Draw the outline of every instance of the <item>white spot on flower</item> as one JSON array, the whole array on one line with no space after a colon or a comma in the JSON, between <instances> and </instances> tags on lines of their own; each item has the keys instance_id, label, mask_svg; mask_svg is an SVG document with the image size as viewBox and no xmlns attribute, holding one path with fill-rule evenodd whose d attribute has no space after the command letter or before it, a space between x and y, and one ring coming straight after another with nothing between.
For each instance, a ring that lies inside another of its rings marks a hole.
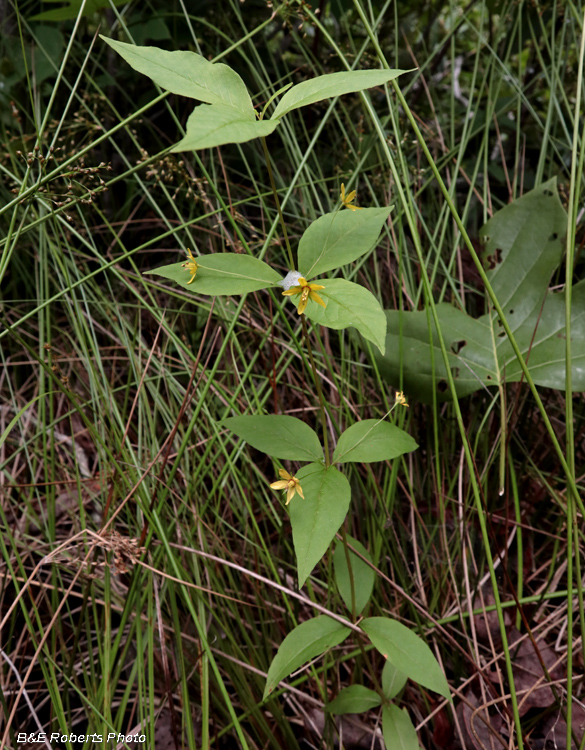
<instances>
[{"instance_id":1,"label":"white spot on flower","mask_svg":"<svg viewBox=\"0 0 585 750\"><path fill-rule=\"evenodd\" d=\"M302 276L301 272L295 271L289 271L286 277L277 283L285 290L288 290L293 287L299 285L299 280Z\"/></svg>"}]
</instances>

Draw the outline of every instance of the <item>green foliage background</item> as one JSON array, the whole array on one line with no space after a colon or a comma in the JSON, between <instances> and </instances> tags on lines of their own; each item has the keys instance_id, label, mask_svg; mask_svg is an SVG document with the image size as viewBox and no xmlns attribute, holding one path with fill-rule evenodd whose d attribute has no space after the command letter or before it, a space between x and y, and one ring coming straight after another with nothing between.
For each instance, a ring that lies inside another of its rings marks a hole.
<instances>
[{"instance_id":1,"label":"green foliage background","mask_svg":"<svg viewBox=\"0 0 585 750\"><path fill-rule=\"evenodd\" d=\"M79 19L77 2L0 4L0 360L0 612L3 742L16 748L18 732L145 732L148 746L157 749L166 730L174 746L228 748L335 746L339 723L323 708L346 687L371 684L384 665L382 652L361 652L351 638L292 679L286 697L277 686L264 703L266 676L278 645L296 625L327 611L343 611L345 597L335 588L333 550L298 593L293 539L281 499L269 489L277 467L221 425L228 416L258 412L290 414L316 427L316 400L304 374L298 315L275 294L253 291L244 298L200 297L146 273L165 263L183 263L187 247L204 254L241 252L243 242L284 276L288 268L260 144L253 142L185 154L167 153L182 135L193 105L176 94L162 95L95 36L193 51L237 69L260 109L280 87L326 73L379 67L377 43L392 67L412 71L399 84L474 248L482 250L482 227L512 202L556 179L559 209L575 227L573 282L583 280L583 224L578 210L584 149L580 126L574 134L584 9L582 2L358 3L342 0L317 5L230 0L224 3L88 3ZM384 733L403 731L405 707L425 748L471 747L493 734L523 745L512 718L515 711L530 742L579 743L580 701L582 652L583 616L581 577L582 517L571 501L571 480L582 493L584 408L578 381L572 399L565 396L562 370L537 390L566 462L560 461L538 402L509 359L496 387L463 388L458 406L428 384L445 377L422 280L426 272L454 365L461 368L482 316L494 317L485 289L415 133L390 85L289 113L269 139L277 186L293 245L313 221L336 207L341 182L358 191L358 205L379 210L395 204L381 239L371 253L335 273L338 283L351 280L368 288L396 321L382 362L373 346L347 331L329 330L316 339L315 353L332 429L338 435L357 420L380 419L394 402L394 389L405 390L410 406L398 412L398 423L421 447L404 459L346 467L353 498L347 531L366 548L377 573L366 618L392 617L423 635L441 661L454 693L453 707L410 682L400 686L393 710L384 709ZM538 294L564 293L566 234L558 231L553 260L539 279ZM531 644L532 636L556 686L521 702L543 670ZM424 357L424 370L411 368L403 340L412 323ZM496 576L508 641L499 643L489 571ZM459 417L469 441L475 472L463 462ZM360 727L371 744L377 712L362 714ZM530 297L519 266L513 270L521 301ZM490 663L502 678L491 680Z\"/></svg>"}]
</instances>

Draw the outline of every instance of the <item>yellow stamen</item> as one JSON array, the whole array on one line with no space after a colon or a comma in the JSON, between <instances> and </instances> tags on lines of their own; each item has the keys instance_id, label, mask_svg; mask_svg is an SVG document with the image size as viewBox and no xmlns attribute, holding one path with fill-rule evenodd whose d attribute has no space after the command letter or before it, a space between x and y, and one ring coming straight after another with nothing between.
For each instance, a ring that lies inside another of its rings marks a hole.
<instances>
[{"instance_id":1,"label":"yellow stamen","mask_svg":"<svg viewBox=\"0 0 585 750\"><path fill-rule=\"evenodd\" d=\"M187 250L188 256L188 260L182 264L182 267L188 270L191 277L187 284L191 284L195 279L198 268L198 265L190 249Z\"/></svg>"}]
</instances>

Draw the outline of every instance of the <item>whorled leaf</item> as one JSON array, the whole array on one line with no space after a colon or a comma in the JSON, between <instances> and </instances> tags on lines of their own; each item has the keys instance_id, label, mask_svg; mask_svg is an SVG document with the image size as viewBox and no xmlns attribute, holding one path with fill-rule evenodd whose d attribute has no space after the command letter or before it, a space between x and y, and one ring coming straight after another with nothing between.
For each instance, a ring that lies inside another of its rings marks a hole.
<instances>
[{"instance_id":1,"label":"whorled leaf","mask_svg":"<svg viewBox=\"0 0 585 750\"><path fill-rule=\"evenodd\" d=\"M241 110L229 105L221 104L203 104L196 107L187 120L185 136L170 151L175 153L214 147L231 143L243 143L257 138L266 136L273 132L279 121L259 120L246 118Z\"/></svg>"},{"instance_id":2,"label":"whorled leaf","mask_svg":"<svg viewBox=\"0 0 585 750\"><path fill-rule=\"evenodd\" d=\"M352 714L356 714L365 712L380 705L382 701L381 696L376 692L361 685L353 685L342 689L333 701L326 705L325 710L335 715Z\"/></svg>"},{"instance_id":3,"label":"whorled leaf","mask_svg":"<svg viewBox=\"0 0 585 750\"><path fill-rule=\"evenodd\" d=\"M324 615L307 621L299 625L287 635L281 644L276 655L269 668L263 699L266 699L278 684L282 680L307 662L322 654L331 647L338 645L345 640L351 631L336 620Z\"/></svg>"},{"instance_id":4,"label":"whorled leaf","mask_svg":"<svg viewBox=\"0 0 585 750\"><path fill-rule=\"evenodd\" d=\"M221 63L212 63L196 53L189 51L168 51L152 46L139 46L121 42L101 36L101 38L115 50L137 71L149 77L162 88L176 94L196 99L209 104L224 104L241 111L243 120L255 121L255 113L249 93L241 77L228 65Z\"/></svg>"},{"instance_id":5,"label":"whorled leaf","mask_svg":"<svg viewBox=\"0 0 585 750\"><path fill-rule=\"evenodd\" d=\"M319 324L334 329L342 329L352 326L358 330L362 336L375 344L383 354L385 350L386 316L378 301L370 292L360 285L341 279L325 279L317 281L326 288L318 292L326 304L326 309L310 301L305 311L305 315L310 319Z\"/></svg>"},{"instance_id":6,"label":"whorled leaf","mask_svg":"<svg viewBox=\"0 0 585 750\"><path fill-rule=\"evenodd\" d=\"M362 70L341 72L323 75L303 82L294 86L283 96L272 115L272 119L278 119L295 109L329 98L349 93L361 91L372 87L381 85L408 71L398 70Z\"/></svg>"},{"instance_id":7,"label":"whorled leaf","mask_svg":"<svg viewBox=\"0 0 585 750\"><path fill-rule=\"evenodd\" d=\"M420 748L415 728L406 709L400 709L394 705L388 705L383 707L382 716L382 728L384 740L387 750L418 750Z\"/></svg>"},{"instance_id":8,"label":"whorled leaf","mask_svg":"<svg viewBox=\"0 0 585 750\"><path fill-rule=\"evenodd\" d=\"M390 700L397 696L404 687L408 679L406 675L396 668L393 663L387 660L382 671L382 687L385 697Z\"/></svg>"},{"instance_id":9,"label":"whorled leaf","mask_svg":"<svg viewBox=\"0 0 585 750\"><path fill-rule=\"evenodd\" d=\"M410 435L403 430L388 422L381 420L370 419L356 422L341 434L334 452L332 461L335 463L358 462L372 462L390 460L416 449L418 445Z\"/></svg>"},{"instance_id":10,"label":"whorled leaf","mask_svg":"<svg viewBox=\"0 0 585 750\"><path fill-rule=\"evenodd\" d=\"M384 617L372 617L361 621L360 626L368 636L376 649L410 679L450 699L450 689L443 673L435 657L427 644L411 630L397 621Z\"/></svg>"},{"instance_id":11,"label":"whorled leaf","mask_svg":"<svg viewBox=\"0 0 585 750\"><path fill-rule=\"evenodd\" d=\"M349 483L345 476L333 466L326 467L322 462L308 464L296 473L296 477L300 482L304 495L304 499L298 496L293 497L289 506L294 548L297 560L299 587L302 587L311 572L325 553L348 512L351 496L351 491Z\"/></svg>"},{"instance_id":12,"label":"whorled leaf","mask_svg":"<svg viewBox=\"0 0 585 750\"><path fill-rule=\"evenodd\" d=\"M356 614L361 614L371 597L375 581L375 571L359 557L350 550L349 554L351 569L351 576L353 576ZM350 571L347 560L343 543L338 540L336 544L333 560L336 583L341 596L348 610L352 612L352 605ZM371 562L370 554L360 542L347 534L347 541L364 557Z\"/></svg>"},{"instance_id":13,"label":"whorled leaf","mask_svg":"<svg viewBox=\"0 0 585 750\"><path fill-rule=\"evenodd\" d=\"M173 281L193 293L213 296L242 294L260 290L278 284L282 277L267 264L249 255L233 253L218 253L210 255L198 256L196 260L198 268L195 278L190 284L190 273L181 262L157 268L144 273L158 275Z\"/></svg>"},{"instance_id":14,"label":"whorled leaf","mask_svg":"<svg viewBox=\"0 0 585 750\"><path fill-rule=\"evenodd\" d=\"M340 210L323 215L311 223L300 239L298 250L298 263L300 272L308 279L352 262L371 250L379 236L392 207L364 208L358 211Z\"/></svg>"},{"instance_id":15,"label":"whorled leaf","mask_svg":"<svg viewBox=\"0 0 585 750\"><path fill-rule=\"evenodd\" d=\"M304 422L294 417L285 415L251 415L247 416L232 417L222 420L221 425L229 429L253 447L275 458L299 461L317 461L323 458L323 451L317 434Z\"/></svg>"}]
</instances>

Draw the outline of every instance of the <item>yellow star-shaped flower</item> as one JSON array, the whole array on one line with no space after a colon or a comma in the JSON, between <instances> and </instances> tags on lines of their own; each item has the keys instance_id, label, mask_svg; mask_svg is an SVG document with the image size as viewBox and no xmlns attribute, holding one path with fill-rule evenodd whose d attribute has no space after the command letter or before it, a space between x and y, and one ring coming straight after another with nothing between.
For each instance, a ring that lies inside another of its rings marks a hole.
<instances>
[{"instance_id":1,"label":"yellow star-shaped flower","mask_svg":"<svg viewBox=\"0 0 585 750\"><path fill-rule=\"evenodd\" d=\"M408 407L409 406L406 402L406 399L403 392L401 391L397 391L395 400L396 404Z\"/></svg>"},{"instance_id":2,"label":"yellow star-shaped flower","mask_svg":"<svg viewBox=\"0 0 585 750\"><path fill-rule=\"evenodd\" d=\"M299 315L303 313L310 299L325 308L326 304L316 292L316 290L324 289L324 285L313 284L309 284L303 276L298 278L299 285L291 287L291 288L282 292L283 296L295 296L300 295L300 301L298 307L298 311Z\"/></svg>"},{"instance_id":3,"label":"yellow star-shaped flower","mask_svg":"<svg viewBox=\"0 0 585 750\"><path fill-rule=\"evenodd\" d=\"M277 490L287 490L287 497L286 504L287 506L297 492L304 500L304 495L298 479L292 476L284 469L280 469L279 472L281 479L270 484L270 488Z\"/></svg>"},{"instance_id":4,"label":"yellow star-shaped flower","mask_svg":"<svg viewBox=\"0 0 585 750\"><path fill-rule=\"evenodd\" d=\"M340 196L342 204L344 207L352 211L361 210L361 208L354 205L351 203L355 200L356 194L356 190L351 191L349 194L345 195L345 187L343 183L341 185L341 192Z\"/></svg>"},{"instance_id":5,"label":"yellow star-shaped flower","mask_svg":"<svg viewBox=\"0 0 585 750\"><path fill-rule=\"evenodd\" d=\"M187 261L181 265L182 267L188 270L191 276L191 277L187 284L191 284L195 279L198 268L198 265L189 248L187 251L189 257Z\"/></svg>"}]
</instances>

